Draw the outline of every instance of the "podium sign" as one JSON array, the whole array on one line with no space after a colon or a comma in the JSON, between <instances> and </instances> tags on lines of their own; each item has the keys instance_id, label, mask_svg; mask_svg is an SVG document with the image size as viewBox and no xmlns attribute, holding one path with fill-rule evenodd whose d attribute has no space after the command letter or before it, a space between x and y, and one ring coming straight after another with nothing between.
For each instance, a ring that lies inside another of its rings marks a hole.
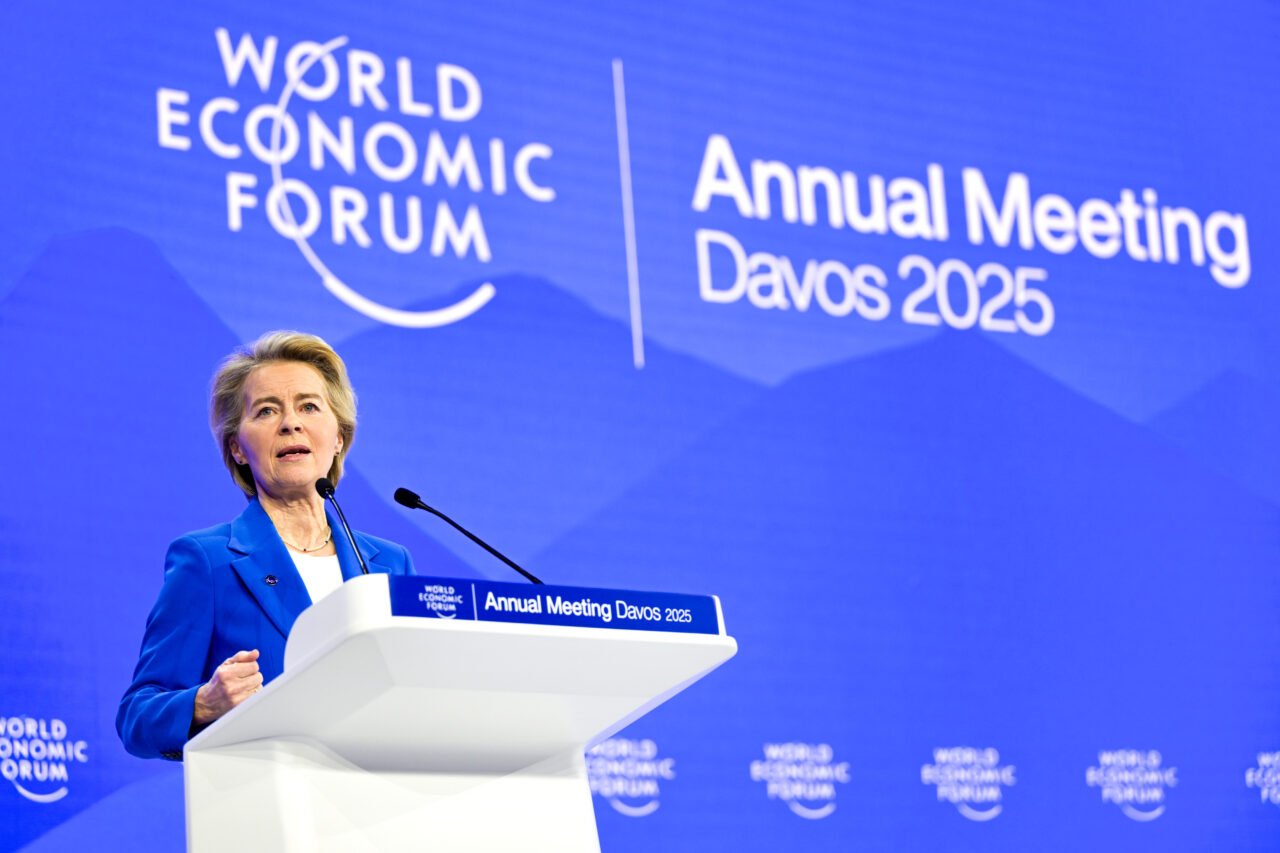
<instances>
[{"instance_id":1,"label":"podium sign","mask_svg":"<svg viewBox=\"0 0 1280 853\"><path fill-rule=\"evenodd\" d=\"M428 616L437 618L599 628L711 634L723 634L723 624L718 601L714 596L705 596L497 582L418 577L392 576L390 580L391 612L393 616Z\"/></svg>"},{"instance_id":2,"label":"podium sign","mask_svg":"<svg viewBox=\"0 0 1280 853\"><path fill-rule=\"evenodd\" d=\"M189 850L370 851L437 849L455 851L599 851L583 752L712 671L736 652L736 642L725 634L719 602L713 597L371 574L351 580L300 615L287 642L284 674L190 741L184 752Z\"/></svg>"}]
</instances>

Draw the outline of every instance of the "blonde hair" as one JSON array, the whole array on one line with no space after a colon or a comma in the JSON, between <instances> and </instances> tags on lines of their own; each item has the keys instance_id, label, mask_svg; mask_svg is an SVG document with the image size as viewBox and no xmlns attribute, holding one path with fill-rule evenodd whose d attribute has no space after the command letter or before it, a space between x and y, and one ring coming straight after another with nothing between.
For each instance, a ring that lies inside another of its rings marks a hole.
<instances>
[{"instance_id":1,"label":"blonde hair","mask_svg":"<svg viewBox=\"0 0 1280 853\"><path fill-rule=\"evenodd\" d=\"M328 477L336 486L342 474L344 458L353 442L356 423L356 397L342 359L325 341L316 336L294 331L274 331L235 351L224 360L213 377L210 404L210 421L213 434L218 443L226 466L237 485L251 498L257 491L249 466L238 464L232 455L231 440L236 437L244 414L243 386L254 370L266 364L278 362L299 362L317 369L324 382L329 404L336 417L343 446L335 456Z\"/></svg>"}]
</instances>

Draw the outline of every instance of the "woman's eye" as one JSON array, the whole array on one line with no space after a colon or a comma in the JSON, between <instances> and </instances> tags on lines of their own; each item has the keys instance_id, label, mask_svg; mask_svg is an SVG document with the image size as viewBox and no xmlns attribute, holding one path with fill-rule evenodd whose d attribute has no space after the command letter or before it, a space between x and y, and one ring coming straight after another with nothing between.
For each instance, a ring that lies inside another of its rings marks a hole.
<instances>
[{"instance_id":1,"label":"woman's eye","mask_svg":"<svg viewBox=\"0 0 1280 853\"><path fill-rule=\"evenodd\" d=\"M304 411L312 412L319 411L319 406L313 402L309 402L303 405Z\"/></svg>"},{"instance_id":2,"label":"woman's eye","mask_svg":"<svg viewBox=\"0 0 1280 853\"><path fill-rule=\"evenodd\" d=\"M256 416L259 417L263 417L272 414L274 411L274 407L268 406L264 406L257 411Z\"/></svg>"}]
</instances>

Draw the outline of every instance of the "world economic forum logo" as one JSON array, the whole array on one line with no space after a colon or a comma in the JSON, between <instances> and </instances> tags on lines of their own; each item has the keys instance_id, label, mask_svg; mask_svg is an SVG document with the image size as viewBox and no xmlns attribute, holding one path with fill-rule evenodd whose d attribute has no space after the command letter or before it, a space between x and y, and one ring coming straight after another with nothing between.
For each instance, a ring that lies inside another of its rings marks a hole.
<instances>
[{"instance_id":1,"label":"world economic forum logo","mask_svg":"<svg viewBox=\"0 0 1280 853\"><path fill-rule=\"evenodd\" d=\"M424 606L427 612L440 619L453 619L457 617L460 608L464 602L464 596L453 584L445 583L429 583L424 585L422 590L418 593L417 598Z\"/></svg>"},{"instance_id":2,"label":"world economic forum logo","mask_svg":"<svg viewBox=\"0 0 1280 853\"><path fill-rule=\"evenodd\" d=\"M86 741L69 738L67 724L61 720L20 716L0 718L0 775L10 782L21 796L36 803L51 803L61 800L69 793L70 767L88 762L88 746Z\"/></svg>"},{"instance_id":3,"label":"world economic forum logo","mask_svg":"<svg viewBox=\"0 0 1280 853\"><path fill-rule=\"evenodd\" d=\"M1280 752L1275 751L1259 752L1256 757L1256 765L1248 768L1245 773L1245 784L1247 788L1253 788L1258 790L1261 802L1280 805Z\"/></svg>"},{"instance_id":4,"label":"world economic forum logo","mask_svg":"<svg viewBox=\"0 0 1280 853\"><path fill-rule=\"evenodd\" d=\"M661 754L656 742L650 739L611 738L587 751L586 760L590 788L593 794L604 798L615 811L629 817L645 817L659 809L662 785L675 779L675 759Z\"/></svg>"},{"instance_id":5,"label":"world economic forum logo","mask_svg":"<svg viewBox=\"0 0 1280 853\"><path fill-rule=\"evenodd\" d=\"M485 96L479 78L465 66L441 62L428 74L409 57L387 57L350 45L346 35L324 42L300 41L285 49L275 35L238 34L218 27L207 55L220 61L228 91L197 99L186 89L159 87L156 93L157 141L162 148L188 152L197 147L236 165L225 176L227 228L234 233L244 230L248 216L260 216L279 235L291 241L328 291L352 309L383 323L412 328L439 327L468 318L492 299L496 288L486 280L451 305L427 310L404 310L371 298L321 256L326 253L356 253L382 247L397 256L430 255L488 264L494 256L481 207L503 196L550 204L557 197L542 171L553 155L552 147L539 141L514 141L498 136L477 140L463 130L480 114ZM428 94L421 78L434 77L434 91ZM254 166L270 170L265 187ZM424 194L437 192L433 211ZM316 243L319 233L327 235L327 248Z\"/></svg>"},{"instance_id":6,"label":"world economic forum logo","mask_svg":"<svg viewBox=\"0 0 1280 853\"><path fill-rule=\"evenodd\" d=\"M781 743L764 743L763 758L750 762L750 776L753 781L764 782L766 797L784 802L792 813L799 817L810 820L819 820L830 816L836 809L837 785L847 784L850 780L849 761L837 761L833 747L826 743L785 742Z\"/></svg>"},{"instance_id":7,"label":"world economic forum logo","mask_svg":"<svg viewBox=\"0 0 1280 853\"><path fill-rule=\"evenodd\" d=\"M1010 764L1001 764L1000 753L994 748L950 747L933 749L933 762L921 766L921 780L924 785L935 787L937 801L952 803L963 817L976 822L987 822L1002 814L1005 789L1016 784L1016 768Z\"/></svg>"},{"instance_id":8,"label":"world economic forum logo","mask_svg":"<svg viewBox=\"0 0 1280 853\"><path fill-rule=\"evenodd\" d=\"M1086 785L1099 788L1102 801L1116 804L1125 816L1139 822L1151 822L1165 813L1167 805L1167 790L1178 785L1177 767L1164 766L1162 754L1156 750L1121 749L1099 751L1097 764L1086 769Z\"/></svg>"}]
</instances>

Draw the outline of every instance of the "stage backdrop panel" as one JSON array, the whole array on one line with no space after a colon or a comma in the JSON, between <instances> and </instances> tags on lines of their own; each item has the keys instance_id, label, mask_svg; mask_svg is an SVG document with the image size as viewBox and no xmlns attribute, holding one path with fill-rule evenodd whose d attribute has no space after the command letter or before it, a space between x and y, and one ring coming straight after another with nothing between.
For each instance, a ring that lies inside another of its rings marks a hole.
<instances>
[{"instance_id":1,"label":"stage backdrop panel","mask_svg":"<svg viewBox=\"0 0 1280 853\"><path fill-rule=\"evenodd\" d=\"M596 748L587 756L604 850L1273 850L1280 842L1280 403L1274 142L1280 130L1280 25L1275 4L1117 3L457 4L232 3L195 7L142 3L9 2L0 13L9 84L0 88L0 392L7 477L0 512L0 850L182 849L181 775L177 765L126 756L112 726L173 537L232 517L243 504L207 431L207 382L220 357L266 330L291 327L323 335L345 356L360 398L360 425L340 497L355 526L406 544L423 573L508 580L507 570L425 513L407 514L390 497L407 485L553 583L719 594L742 653L712 678Z\"/></svg>"}]
</instances>

